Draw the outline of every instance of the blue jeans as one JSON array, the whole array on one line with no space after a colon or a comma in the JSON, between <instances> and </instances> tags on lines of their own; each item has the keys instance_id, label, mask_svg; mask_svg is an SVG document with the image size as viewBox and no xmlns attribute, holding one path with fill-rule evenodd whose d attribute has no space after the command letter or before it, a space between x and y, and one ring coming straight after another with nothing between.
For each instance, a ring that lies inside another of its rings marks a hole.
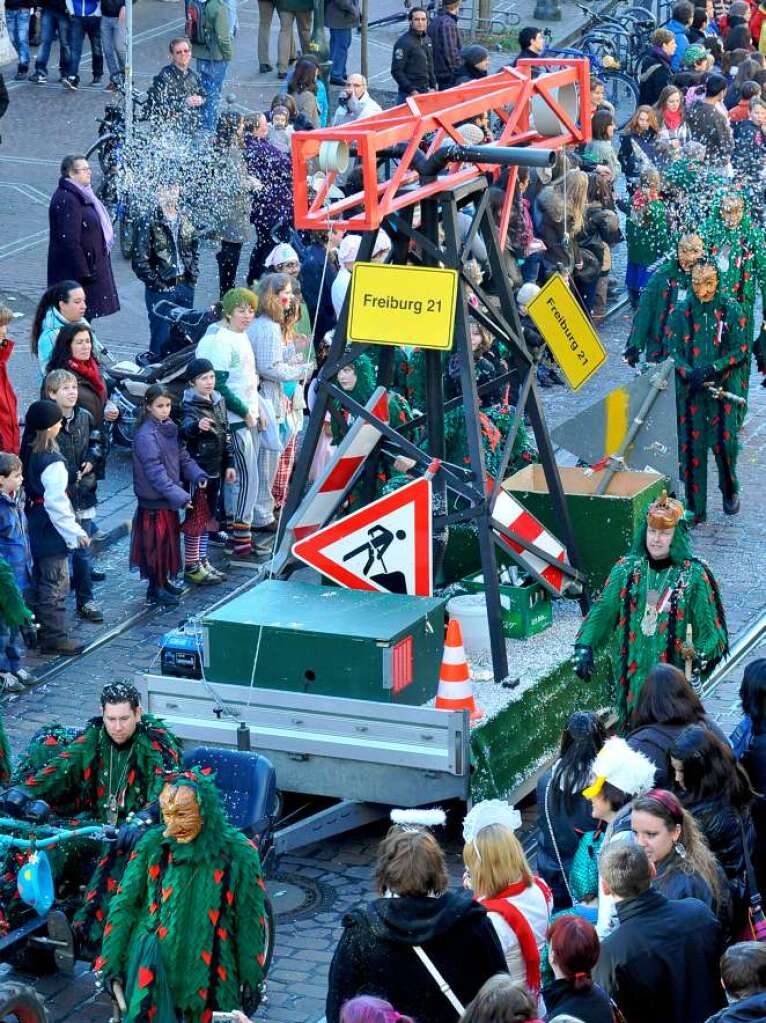
<instances>
[{"instance_id":1,"label":"blue jeans","mask_svg":"<svg viewBox=\"0 0 766 1023\"><path fill-rule=\"evenodd\" d=\"M15 626L10 626L4 621L0 619L0 671L16 673L20 667L23 655L23 648L20 630Z\"/></svg>"},{"instance_id":2,"label":"blue jeans","mask_svg":"<svg viewBox=\"0 0 766 1023\"><path fill-rule=\"evenodd\" d=\"M352 40L352 28L340 29L334 29L330 28L330 51L331 69L330 76L332 80L345 81L347 76L347 58Z\"/></svg>"},{"instance_id":3,"label":"blue jeans","mask_svg":"<svg viewBox=\"0 0 766 1023\"><path fill-rule=\"evenodd\" d=\"M101 16L72 16L70 24L70 59L68 76L79 78L79 69L82 53L84 37L88 36L91 45L93 78L98 79L103 76L104 62L101 38Z\"/></svg>"},{"instance_id":4,"label":"blue jeans","mask_svg":"<svg viewBox=\"0 0 766 1023\"><path fill-rule=\"evenodd\" d=\"M525 257L521 266L522 280L526 283L537 283L542 262L542 253L534 253Z\"/></svg>"},{"instance_id":5,"label":"blue jeans","mask_svg":"<svg viewBox=\"0 0 766 1023\"><path fill-rule=\"evenodd\" d=\"M91 575L92 563L92 554L90 546L74 549L71 554L72 587L75 593L77 606L80 607L87 602L93 599L93 591ZM95 519L83 519L78 522L90 538L96 531Z\"/></svg>"},{"instance_id":6,"label":"blue jeans","mask_svg":"<svg viewBox=\"0 0 766 1023\"><path fill-rule=\"evenodd\" d=\"M201 109L201 127L208 132L213 132L216 126L222 88L228 68L228 61L197 59L197 71L201 80L206 97L206 101Z\"/></svg>"},{"instance_id":7,"label":"blue jeans","mask_svg":"<svg viewBox=\"0 0 766 1023\"><path fill-rule=\"evenodd\" d=\"M29 28L31 12L29 8L13 10L6 10L5 17L8 31L18 56L18 68L28 69L30 60L29 35Z\"/></svg>"},{"instance_id":8,"label":"blue jeans","mask_svg":"<svg viewBox=\"0 0 766 1023\"><path fill-rule=\"evenodd\" d=\"M121 82L125 66L125 53L126 41L124 24L121 24L118 17L101 16L101 34L102 48L109 70L111 82Z\"/></svg>"},{"instance_id":9,"label":"blue jeans","mask_svg":"<svg viewBox=\"0 0 766 1023\"><path fill-rule=\"evenodd\" d=\"M145 301L149 318L150 336L150 351L157 356L161 354L163 345L168 340L172 324L154 314L154 304L159 301L166 300L189 309L193 307L194 297L194 287L187 284L177 284L174 288L164 291L155 291L145 286Z\"/></svg>"},{"instance_id":10,"label":"blue jeans","mask_svg":"<svg viewBox=\"0 0 766 1023\"><path fill-rule=\"evenodd\" d=\"M70 61L70 19L68 14L60 13L47 9L43 9L41 23L41 41L35 63L35 70L47 75L47 67L53 40L58 34L60 51L59 56L59 69L62 77L67 75Z\"/></svg>"}]
</instances>

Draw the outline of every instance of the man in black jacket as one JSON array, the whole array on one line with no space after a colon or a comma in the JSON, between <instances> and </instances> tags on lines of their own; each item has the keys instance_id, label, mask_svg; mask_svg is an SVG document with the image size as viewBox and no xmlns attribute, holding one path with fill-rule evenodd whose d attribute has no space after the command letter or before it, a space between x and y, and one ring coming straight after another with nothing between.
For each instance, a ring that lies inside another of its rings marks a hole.
<instances>
[{"instance_id":1,"label":"man in black jacket","mask_svg":"<svg viewBox=\"0 0 766 1023\"><path fill-rule=\"evenodd\" d=\"M185 36L172 39L169 45L171 62L157 74L148 90L144 110L147 118L164 127L170 125L181 131L195 134L199 128L201 108L205 102L205 93L198 75L190 66L192 53L190 40Z\"/></svg>"},{"instance_id":2,"label":"man in black jacket","mask_svg":"<svg viewBox=\"0 0 766 1023\"><path fill-rule=\"evenodd\" d=\"M526 26L519 32L519 39L520 51L512 63L512 66L516 66L519 61L525 59L535 59L541 56L545 48L545 38L541 29L536 26Z\"/></svg>"},{"instance_id":3,"label":"man in black jacket","mask_svg":"<svg viewBox=\"0 0 766 1023\"><path fill-rule=\"evenodd\" d=\"M434 90L437 84L435 74L432 42L428 35L428 19L426 10L422 7L412 7L409 14L410 29L396 40L392 55L391 74L399 88L397 102L401 103L409 96Z\"/></svg>"},{"instance_id":4,"label":"man in black jacket","mask_svg":"<svg viewBox=\"0 0 766 1023\"><path fill-rule=\"evenodd\" d=\"M145 286L145 297L150 329L150 351L159 357L165 342L169 336L171 324L156 314L153 307L162 299L187 308L193 308L195 287L199 270L198 247L198 235L190 218L178 209L179 189L178 185L167 185L158 190L159 205L150 217L143 218L137 225L132 260L133 271Z\"/></svg>"},{"instance_id":5,"label":"man in black jacket","mask_svg":"<svg viewBox=\"0 0 766 1023\"><path fill-rule=\"evenodd\" d=\"M697 899L669 900L651 887L652 869L644 850L634 843L616 842L607 847L600 860L600 883L605 894L614 896L619 926L602 940L600 957L592 978L609 993L629 1023L703 1023L726 1002L718 978L718 965L723 946L723 939L719 923L709 908Z\"/></svg>"},{"instance_id":6,"label":"man in black jacket","mask_svg":"<svg viewBox=\"0 0 766 1023\"><path fill-rule=\"evenodd\" d=\"M673 72L671 66L671 60L677 47L676 36L667 28L657 28L650 37L651 46L640 59L638 67L639 104L653 106L657 101L663 89L673 81Z\"/></svg>"}]
</instances>

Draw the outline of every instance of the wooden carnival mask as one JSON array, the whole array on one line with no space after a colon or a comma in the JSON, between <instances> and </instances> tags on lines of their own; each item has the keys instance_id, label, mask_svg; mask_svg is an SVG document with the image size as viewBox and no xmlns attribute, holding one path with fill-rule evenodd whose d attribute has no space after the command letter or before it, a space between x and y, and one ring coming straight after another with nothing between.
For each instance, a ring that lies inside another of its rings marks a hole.
<instances>
[{"instance_id":1,"label":"wooden carnival mask","mask_svg":"<svg viewBox=\"0 0 766 1023\"><path fill-rule=\"evenodd\" d=\"M171 837L181 844L191 843L199 835L202 829L202 819L195 789L189 785L182 785L178 786L168 783L163 788L159 797L160 808L165 826L164 837Z\"/></svg>"},{"instance_id":2,"label":"wooden carnival mask","mask_svg":"<svg viewBox=\"0 0 766 1023\"><path fill-rule=\"evenodd\" d=\"M708 303L712 301L716 293L718 285L718 272L715 266L708 264L704 264L695 266L692 271L692 286L694 293L701 303Z\"/></svg>"}]
</instances>

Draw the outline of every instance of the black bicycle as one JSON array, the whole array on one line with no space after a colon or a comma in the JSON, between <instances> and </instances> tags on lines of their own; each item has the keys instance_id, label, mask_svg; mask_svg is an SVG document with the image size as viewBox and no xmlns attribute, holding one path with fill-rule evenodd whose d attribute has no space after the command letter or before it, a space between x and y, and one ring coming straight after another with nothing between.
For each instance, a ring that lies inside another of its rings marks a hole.
<instances>
[{"instance_id":1,"label":"black bicycle","mask_svg":"<svg viewBox=\"0 0 766 1023\"><path fill-rule=\"evenodd\" d=\"M125 146L126 128L126 110L127 97L122 89L119 97L106 106L104 113L96 118L98 125L98 137L86 152L87 160L95 155L98 161L100 177L95 189L96 193L108 210L117 229L121 251L124 258L130 259L132 255L134 224L126 197L120 193L119 174ZM134 122L142 121L143 117L143 105L147 98L134 90L132 95Z\"/></svg>"}]
</instances>

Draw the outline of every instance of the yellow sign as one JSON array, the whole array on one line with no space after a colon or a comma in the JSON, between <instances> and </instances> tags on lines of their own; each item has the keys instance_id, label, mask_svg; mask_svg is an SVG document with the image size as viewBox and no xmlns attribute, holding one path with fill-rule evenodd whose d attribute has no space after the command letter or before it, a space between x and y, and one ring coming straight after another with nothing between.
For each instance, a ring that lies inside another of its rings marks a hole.
<instances>
[{"instance_id":1,"label":"yellow sign","mask_svg":"<svg viewBox=\"0 0 766 1023\"><path fill-rule=\"evenodd\" d=\"M568 383L573 390L578 390L596 372L606 359L607 353L590 321L573 295L561 275L555 273L546 281L539 294L527 305L528 313L542 334Z\"/></svg>"},{"instance_id":2,"label":"yellow sign","mask_svg":"<svg viewBox=\"0 0 766 1023\"><path fill-rule=\"evenodd\" d=\"M457 271L438 268L355 263L352 272L348 328L347 333L350 341L390 345L403 345L448 351L452 348L458 277Z\"/></svg>"}]
</instances>

